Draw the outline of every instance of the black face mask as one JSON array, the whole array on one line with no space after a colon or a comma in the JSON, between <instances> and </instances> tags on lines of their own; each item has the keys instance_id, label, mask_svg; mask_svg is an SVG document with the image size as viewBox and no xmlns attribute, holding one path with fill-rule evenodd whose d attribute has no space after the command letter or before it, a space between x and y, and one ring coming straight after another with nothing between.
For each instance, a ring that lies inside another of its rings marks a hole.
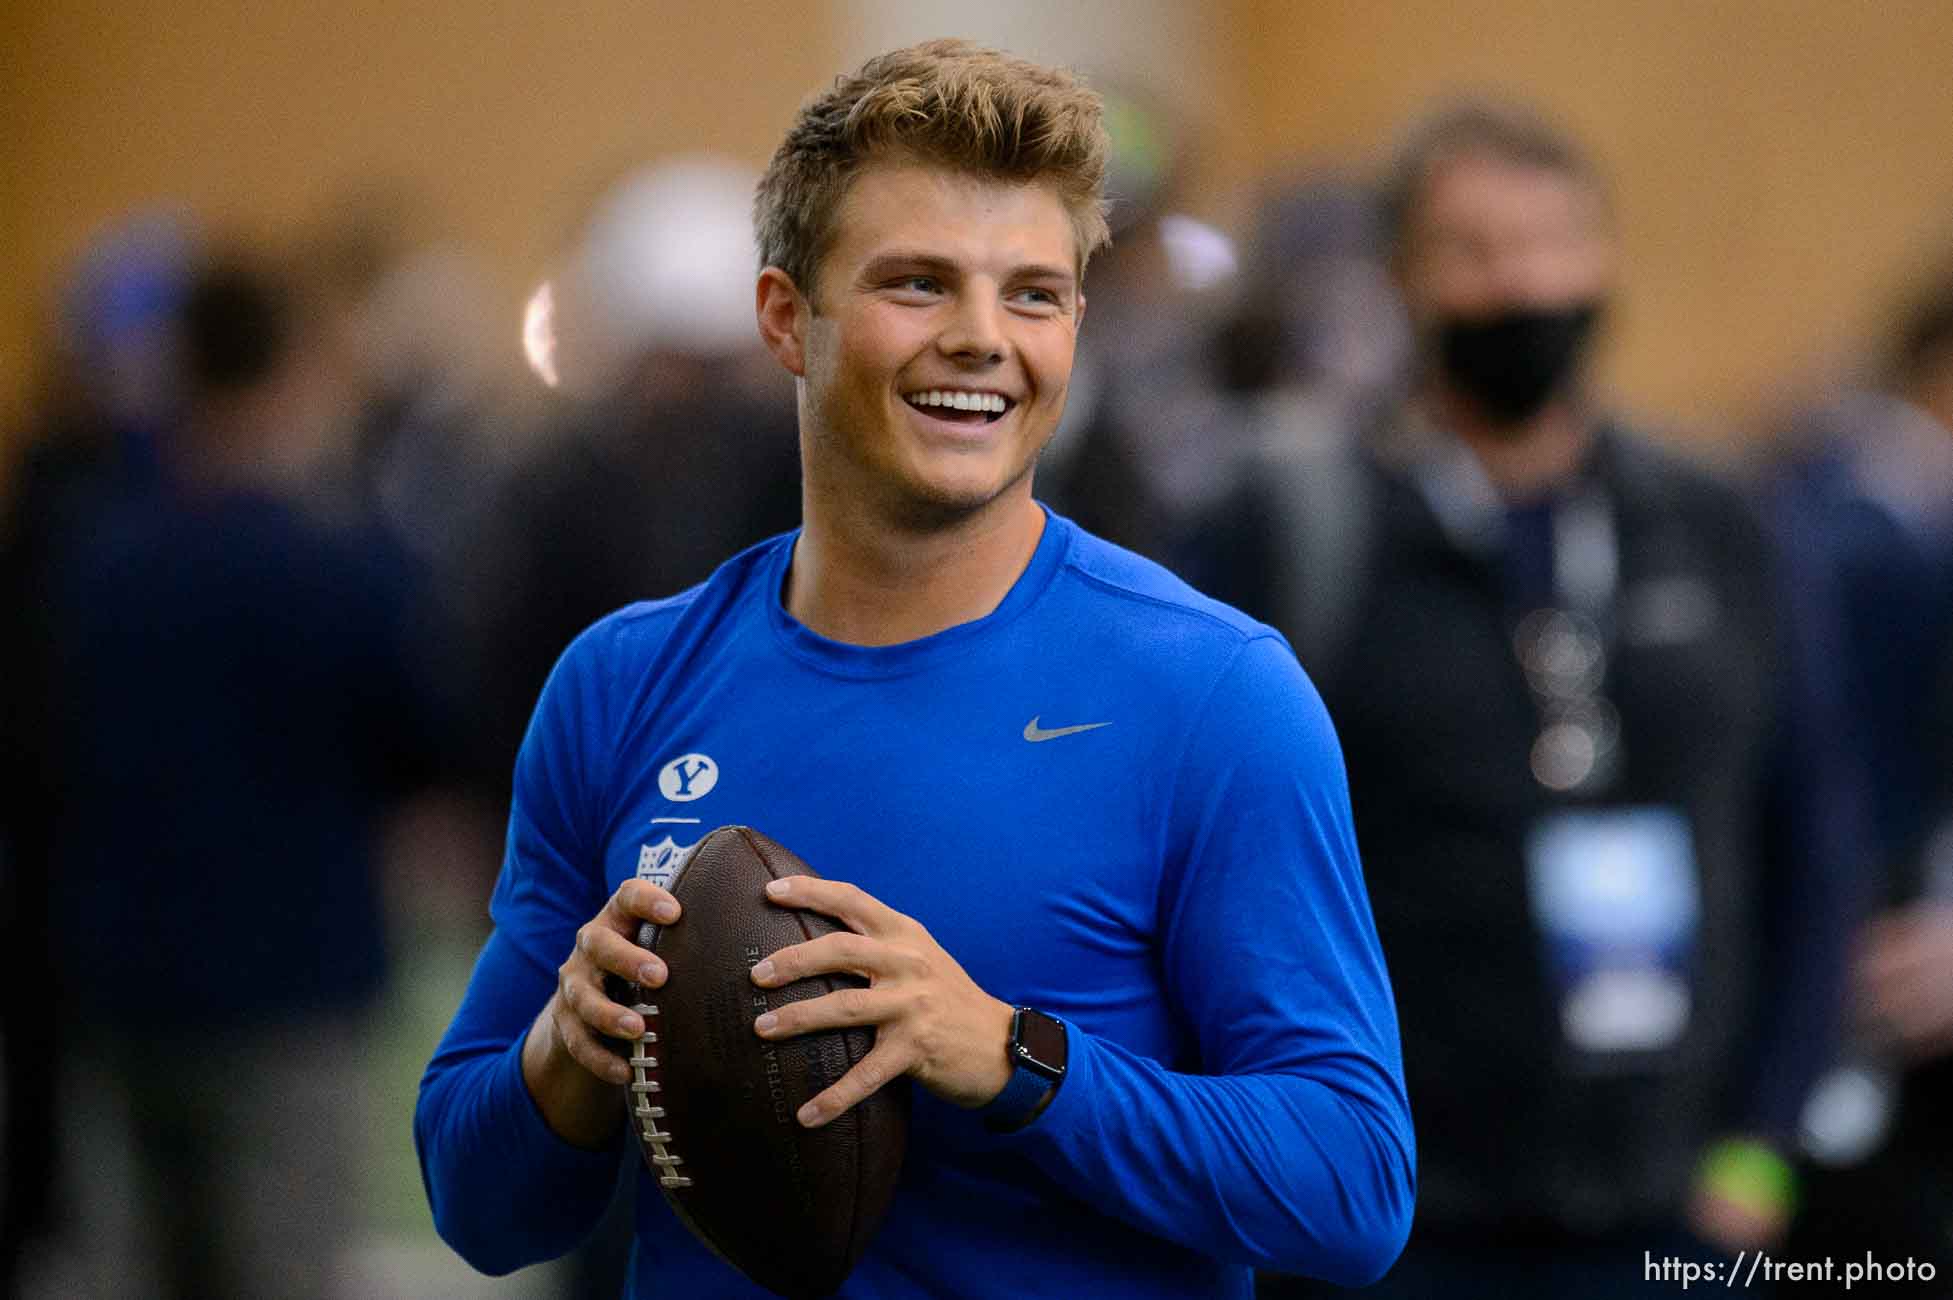
<instances>
[{"instance_id":1,"label":"black face mask","mask_svg":"<svg viewBox=\"0 0 1953 1300\"><path fill-rule=\"evenodd\" d=\"M1446 378L1495 420L1505 424L1520 424L1534 415L1567 386L1590 340L1602 309L1597 301L1582 301L1558 309L1510 308L1488 316L1441 319L1435 333L1438 357Z\"/></svg>"}]
</instances>

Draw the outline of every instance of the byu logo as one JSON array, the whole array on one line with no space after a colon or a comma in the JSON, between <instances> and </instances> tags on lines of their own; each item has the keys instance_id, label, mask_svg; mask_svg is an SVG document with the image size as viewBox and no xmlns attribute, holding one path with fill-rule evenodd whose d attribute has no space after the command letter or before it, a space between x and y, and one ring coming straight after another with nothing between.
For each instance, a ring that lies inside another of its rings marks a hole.
<instances>
[{"instance_id":1,"label":"byu logo","mask_svg":"<svg viewBox=\"0 0 1953 1300\"><path fill-rule=\"evenodd\" d=\"M659 790L668 801L688 802L705 796L715 787L719 773L718 765L706 755L694 753L684 755L667 763L659 774Z\"/></svg>"}]
</instances>

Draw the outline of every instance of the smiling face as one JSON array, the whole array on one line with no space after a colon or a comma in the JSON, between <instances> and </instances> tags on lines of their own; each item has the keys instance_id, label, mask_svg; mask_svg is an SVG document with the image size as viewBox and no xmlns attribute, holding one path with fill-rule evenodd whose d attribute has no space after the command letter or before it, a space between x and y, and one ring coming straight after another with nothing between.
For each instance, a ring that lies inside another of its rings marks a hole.
<instances>
[{"instance_id":1,"label":"smiling face","mask_svg":"<svg viewBox=\"0 0 1953 1300\"><path fill-rule=\"evenodd\" d=\"M763 273L758 294L762 332L777 358L798 377L804 464L811 510L837 495L902 526L938 526L1030 500L1031 470L1062 414L1082 308L1074 227L1059 196L1047 186L1006 182L930 166L886 163L867 166L855 177L839 212L832 244L822 259L811 303L777 267Z\"/></svg>"}]
</instances>

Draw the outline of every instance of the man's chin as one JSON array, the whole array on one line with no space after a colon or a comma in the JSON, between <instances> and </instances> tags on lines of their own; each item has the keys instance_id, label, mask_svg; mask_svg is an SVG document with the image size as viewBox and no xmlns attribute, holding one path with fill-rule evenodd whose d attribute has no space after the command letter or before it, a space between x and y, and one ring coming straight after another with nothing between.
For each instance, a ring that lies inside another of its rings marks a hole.
<instances>
[{"instance_id":1,"label":"man's chin","mask_svg":"<svg viewBox=\"0 0 1953 1300\"><path fill-rule=\"evenodd\" d=\"M1004 509L1020 494L1028 496L1032 467L1027 465L1023 470L1002 480L924 480L912 483L898 504L898 522L902 527L919 532L932 532L965 524L991 510Z\"/></svg>"}]
</instances>

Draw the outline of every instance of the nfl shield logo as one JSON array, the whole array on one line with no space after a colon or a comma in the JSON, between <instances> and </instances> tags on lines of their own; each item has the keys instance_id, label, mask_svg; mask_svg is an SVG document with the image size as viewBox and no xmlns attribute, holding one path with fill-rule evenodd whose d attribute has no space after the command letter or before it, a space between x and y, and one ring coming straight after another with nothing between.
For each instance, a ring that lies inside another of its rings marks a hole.
<instances>
[{"instance_id":1,"label":"nfl shield logo","mask_svg":"<svg viewBox=\"0 0 1953 1300\"><path fill-rule=\"evenodd\" d=\"M668 886L684 854L684 849L678 846L668 834L657 843L642 845L636 871L637 878L649 880L662 888Z\"/></svg>"}]
</instances>

